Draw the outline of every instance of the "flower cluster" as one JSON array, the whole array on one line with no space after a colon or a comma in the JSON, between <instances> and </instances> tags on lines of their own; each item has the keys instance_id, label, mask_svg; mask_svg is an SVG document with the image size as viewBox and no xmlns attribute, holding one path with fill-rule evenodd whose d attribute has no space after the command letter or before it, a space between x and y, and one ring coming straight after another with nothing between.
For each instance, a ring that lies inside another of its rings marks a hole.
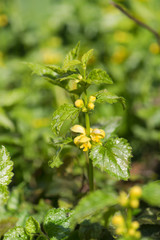
<instances>
[{"instance_id":1,"label":"flower cluster","mask_svg":"<svg viewBox=\"0 0 160 240\"><path fill-rule=\"evenodd\" d=\"M138 208L139 206L139 198L140 198L142 194L142 190L139 186L135 186L131 188L129 192L129 196L126 196L128 195L124 192L122 192L120 193L119 202L121 206L125 207Z\"/></svg>"},{"instance_id":2,"label":"flower cluster","mask_svg":"<svg viewBox=\"0 0 160 240\"><path fill-rule=\"evenodd\" d=\"M127 223L126 223L124 218L123 216L119 214L120 215L115 215L112 219L112 223L116 228L116 232L118 235L122 235L127 237L131 237L128 239L139 239L141 238L141 234L139 230L138 232L137 230L139 227L139 223L136 221L131 222L129 227L128 225L127 227Z\"/></svg>"},{"instance_id":3,"label":"flower cluster","mask_svg":"<svg viewBox=\"0 0 160 240\"><path fill-rule=\"evenodd\" d=\"M87 105L88 106L85 106L84 101L82 99L78 99L75 101L75 105L77 108L81 108L82 110L82 112L87 112L89 110L94 110L95 105L94 104L95 100L96 102L96 97L95 96L91 96L89 97L89 101Z\"/></svg>"},{"instance_id":4,"label":"flower cluster","mask_svg":"<svg viewBox=\"0 0 160 240\"><path fill-rule=\"evenodd\" d=\"M104 130L96 128L94 129L90 128L90 136L88 137L86 133L86 129L83 126L79 125L74 125L71 129L71 131L76 133L80 133L80 135L78 135L78 136L74 138L74 143L79 147L81 147L79 148L84 150L82 151L88 151L89 148L90 150L93 142L98 143L100 143L100 140L105 137L105 133Z\"/></svg>"}]
</instances>

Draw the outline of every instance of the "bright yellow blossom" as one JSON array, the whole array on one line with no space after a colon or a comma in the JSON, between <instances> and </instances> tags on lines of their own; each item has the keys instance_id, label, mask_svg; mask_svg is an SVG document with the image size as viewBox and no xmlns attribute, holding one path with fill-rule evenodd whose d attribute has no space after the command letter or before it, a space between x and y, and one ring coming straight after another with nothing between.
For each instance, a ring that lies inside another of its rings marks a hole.
<instances>
[{"instance_id":1,"label":"bright yellow blossom","mask_svg":"<svg viewBox=\"0 0 160 240\"><path fill-rule=\"evenodd\" d=\"M99 128L94 129L90 128L90 136L87 136L86 131L86 130L83 126L79 125L73 125L75 126L71 127L71 131L76 133L80 133L80 135L76 137L75 136L74 143L79 147L81 147L79 148L84 150L82 151L88 151L88 149L91 149L91 141L94 142L99 143L101 139L105 137L105 132L101 129L97 129Z\"/></svg>"},{"instance_id":2,"label":"bright yellow blossom","mask_svg":"<svg viewBox=\"0 0 160 240\"><path fill-rule=\"evenodd\" d=\"M94 129L92 129L90 134L92 141L97 142L97 143L100 142L101 139L105 137L105 133L104 130L96 128Z\"/></svg>"}]
</instances>

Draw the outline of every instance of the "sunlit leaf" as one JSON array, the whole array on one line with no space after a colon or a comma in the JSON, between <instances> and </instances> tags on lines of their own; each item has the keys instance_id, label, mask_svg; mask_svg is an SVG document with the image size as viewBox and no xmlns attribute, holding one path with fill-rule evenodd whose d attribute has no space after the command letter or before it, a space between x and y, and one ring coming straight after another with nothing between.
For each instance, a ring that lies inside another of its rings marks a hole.
<instances>
[{"instance_id":1,"label":"sunlit leaf","mask_svg":"<svg viewBox=\"0 0 160 240\"><path fill-rule=\"evenodd\" d=\"M67 69L69 65L69 61L70 63L71 61L76 59L77 58L78 58L80 43L79 41L78 43L75 47L75 48L72 49L66 56L64 60L63 69Z\"/></svg>"},{"instance_id":2,"label":"sunlit leaf","mask_svg":"<svg viewBox=\"0 0 160 240\"><path fill-rule=\"evenodd\" d=\"M40 232L40 226L38 222L32 217L29 217L26 222L25 225L25 229L28 235L29 234L30 235L31 234L35 234Z\"/></svg>"},{"instance_id":3,"label":"sunlit leaf","mask_svg":"<svg viewBox=\"0 0 160 240\"><path fill-rule=\"evenodd\" d=\"M77 118L79 113L79 109L74 107L72 104L65 104L61 106L54 112L52 120L52 131L57 135L65 135L68 130L73 123L76 119Z\"/></svg>"},{"instance_id":4,"label":"sunlit leaf","mask_svg":"<svg viewBox=\"0 0 160 240\"><path fill-rule=\"evenodd\" d=\"M5 234L3 239L6 240L29 240L29 237L26 233L24 228L22 227L16 227L12 229L11 229Z\"/></svg>"},{"instance_id":5,"label":"sunlit leaf","mask_svg":"<svg viewBox=\"0 0 160 240\"><path fill-rule=\"evenodd\" d=\"M130 159L132 156L131 151L131 147L127 141L128 140L126 140L122 138L111 138L107 140L107 142L102 145L98 145L93 148L90 153L90 158L92 159L93 163L94 166L99 168L103 171L105 171L119 179L127 180L130 176L129 172L130 166Z\"/></svg>"},{"instance_id":6,"label":"sunlit leaf","mask_svg":"<svg viewBox=\"0 0 160 240\"><path fill-rule=\"evenodd\" d=\"M104 70L98 69L93 69L89 74L87 77L86 81L90 84L112 84L113 82L109 76Z\"/></svg>"},{"instance_id":7,"label":"sunlit leaf","mask_svg":"<svg viewBox=\"0 0 160 240\"><path fill-rule=\"evenodd\" d=\"M59 208L57 209L53 209L49 210L45 217L44 222L44 229L45 231L48 235L50 239L51 240L62 240L67 239L68 236L70 232L70 218L71 210L68 210Z\"/></svg>"},{"instance_id":8,"label":"sunlit leaf","mask_svg":"<svg viewBox=\"0 0 160 240\"><path fill-rule=\"evenodd\" d=\"M1 204L6 202L8 198L9 192L7 187L11 181L11 179L13 176L12 169L13 171L13 162L11 161L9 153L3 145L2 148L0 150L0 200Z\"/></svg>"}]
</instances>

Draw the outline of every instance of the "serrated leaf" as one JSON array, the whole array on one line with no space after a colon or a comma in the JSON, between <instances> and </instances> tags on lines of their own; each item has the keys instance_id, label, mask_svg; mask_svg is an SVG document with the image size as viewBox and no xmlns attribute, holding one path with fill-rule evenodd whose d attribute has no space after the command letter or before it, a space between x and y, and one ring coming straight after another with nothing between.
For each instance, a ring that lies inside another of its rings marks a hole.
<instances>
[{"instance_id":1,"label":"serrated leaf","mask_svg":"<svg viewBox=\"0 0 160 240\"><path fill-rule=\"evenodd\" d=\"M53 113L52 124L51 122L52 130L56 135L61 135L61 136L65 135L71 125L75 121L78 116L79 112L79 109L74 107L72 104L65 104L61 106Z\"/></svg>"},{"instance_id":2,"label":"serrated leaf","mask_svg":"<svg viewBox=\"0 0 160 240\"><path fill-rule=\"evenodd\" d=\"M88 219L93 215L100 212L101 211L105 211L107 208L116 204L118 200L117 201L117 197L114 193L110 192L107 193L106 191L99 190L89 193L89 194L80 200L73 213L71 217L71 224L73 228L76 224L76 223L80 223L87 219Z\"/></svg>"},{"instance_id":3,"label":"serrated leaf","mask_svg":"<svg viewBox=\"0 0 160 240\"><path fill-rule=\"evenodd\" d=\"M93 163L94 166L99 168L103 171L105 171L119 179L127 180L130 176L129 172L130 164L130 159L132 156L131 151L131 147L127 141L128 140L126 140L122 138L111 138L107 140L107 142L103 145L98 145L93 148L90 153L90 158L92 159Z\"/></svg>"},{"instance_id":4,"label":"serrated leaf","mask_svg":"<svg viewBox=\"0 0 160 240\"><path fill-rule=\"evenodd\" d=\"M82 63L78 60L76 59L74 60L68 61L65 65L65 69L68 69L73 70L73 67Z\"/></svg>"},{"instance_id":5,"label":"serrated leaf","mask_svg":"<svg viewBox=\"0 0 160 240\"><path fill-rule=\"evenodd\" d=\"M66 56L64 60L63 69L66 69L68 64L69 64L70 61L74 60L78 57L80 45L80 42L77 42L79 43L75 46L76 47L72 49Z\"/></svg>"},{"instance_id":6,"label":"serrated leaf","mask_svg":"<svg viewBox=\"0 0 160 240\"><path fill-rule=\"evenodd\" d=\"M52 65L48 65L46 66L54 72L58 74L64 74L68 71L66 70L65 70L57 66Z\"/></svg>"},{"instance_id":7,"label":"serrated leaf","mask_svg":"<svg viewBox=\"0 0 160 240\"><path fill-rule=\"evenodd\" d=\"M98 92L95 94L93 95L96 96L96 102L98 103L102 103L106 102L111 104L119 102L122 104L124 110L126 107L126 103L124 98L123 97L119 97L114 94L110 92L105 89L106 90L102 90Z\"/></svg>"},{"instance_id":8,"label":"serrated leaf","mask_svg":"<svg viewBox=\"0 0 160 240\"><path fill-rule=\"evenodd\" d=\"M57 208L59 209L53 209L49 210L45 217L44 222L44 229L45 231L48 235L50 239L51 240L62 240L67 239L68 236L70 232L70 218L71 210L67 210L62 208L63 209Z\"/></svg>"},{"instance_id":9,"label":"serrated leaf","mask_svg":"<svg viewBox=\"0 0 160 240\"><path fill-rule=\"evenodd\" d=\"M5 203L7 201L9 193L8 192L7 187L11 181L11 179L13 176L12 169L13 171L13 162L11 161L9 153L3 145L2 148L0 150L0 201L1 203Z\"/></svg>"},{"instance_id":10,"label":"serrated leaf","mask_svg":"<svg viewBox=\"0 0 160 240\"><path fill-rule=\"evenodd\" d=\"M82 58L82 64L85 66L88 62L91 57L92 57L93 53L93 49L90 50L83 55Z\"/></svg>"},{"instance_id":11,"label":"serrated leaf","mask_svg":"<svg viewBox=\"0 0 160 240\"><path fill-rule=\"evenodd\" d=\"M147 202L149 204L153 206L155 206L160 207L160 181L154 181L156 182L151 182L144 186L143 188L143 192L142 196L143 200Z\"/></svg>"},{"instance_id":12,"label":"serrated leaf","mask_svg":"<svg viewBox=\"0 0 160 240\"><path fill-rule=\"evenodd\" d=\"M36 234L40 232L40 226L38 222L39 221L36 221L33 217L29 217L26 222L25 225L25 229L28 235L29 233L29 235L32 234Z\"/></svg>"},{"instance_id":13,"label":"serrated leaf","mask_svg":"<svg viewBox=\"0 0 160 240\"><path fill-rule=\"evenodd\" d=\"M29 240L29 238L26 233L24 228L22 227L16 227L14 228L9 230L4 236L3 240Z\"/></svg>"},{"instance_id":14,"label":"serrated leaf","mask_svg":"<svg viewBox=\"0 0 160 240\"><path fill-rule=\"evenodd\" d=\"M104 71L100 69L93 69L89 74L86 80L89 84L112 84L113 82L109 76L106 72L107 71Z\"/></svg>"},{"instance_id":15,"label":"serrated leaf","mask_svg":"<svg viewBox=\"0 0 160 240\"><path fill-rule=\"evenodd\" d=\"M59 157L61 152L63 148L62 146L58 148L56 152L56 153L48 163L51 168L55 168L53 167L59 168L63 163L60 158L61 157Z\"/></svg>"}]
</instances>

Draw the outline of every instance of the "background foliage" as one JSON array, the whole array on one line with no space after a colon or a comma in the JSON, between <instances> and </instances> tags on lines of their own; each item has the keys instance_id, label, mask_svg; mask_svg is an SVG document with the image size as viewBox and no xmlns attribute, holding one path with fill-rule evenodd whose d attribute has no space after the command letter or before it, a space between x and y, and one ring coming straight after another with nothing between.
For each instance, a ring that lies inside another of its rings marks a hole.
<instances>
[{"instance_id":1,"label":"background foliage","mask_svg":"<svg viewBox=\"0 0 160 240\"><path fill-rule=\"evenodd\" d=\"M113 178L108 177L107 173L103 174L96 170L97 188L103 188L107 185L113 189L127 188L136 182L143 184L151 180L158 180L160 175L159 153L160 133L160 67L159 49L156 38L152 33L141 27L125 16L108 1L100 0L83 0L79 1L51 0L30 0L26 1L20 0L1 0L0 5L0 145L4 145L9 151L14 164L14 176L10 188L11 194L7 205L1 209L0 217L2 228L0 232L1 236L9 229L14 226L25 226L25 222L31 214L40 222L51 207L71 207L76 205L78 201L88 189L84 173L85 162L77 149L66 147L58 154L64 163L59 169L51 169L47 164L59 150L52 147L52 135L50 123L53 113L57 107L65 103L71 103L68 94L58 87L52 85L40 77L33 75L24 62L33 62L41 64L61 64L67 52L80 40L82 49L81 56L86 50L94 48L94 55L89 63L91 67L99 67L107 71L112 78L115 84L109 86L108 90L127 99L127 108L124 112L120 104L112 105L107 104L97 105L92 117L92 125L106 123L106 134L110 135L111 129L129 141L133 149L133 153L130 183L118 182ZM121 0L117 1L135 16L159 32L160 20L159 0ZM90 89L90 93L103 89L103 85L99 85ZM81 237L86 226L85 223L81 228ZM6 218L10 218L9 225Z\"/></svg>"}]
</instances>

